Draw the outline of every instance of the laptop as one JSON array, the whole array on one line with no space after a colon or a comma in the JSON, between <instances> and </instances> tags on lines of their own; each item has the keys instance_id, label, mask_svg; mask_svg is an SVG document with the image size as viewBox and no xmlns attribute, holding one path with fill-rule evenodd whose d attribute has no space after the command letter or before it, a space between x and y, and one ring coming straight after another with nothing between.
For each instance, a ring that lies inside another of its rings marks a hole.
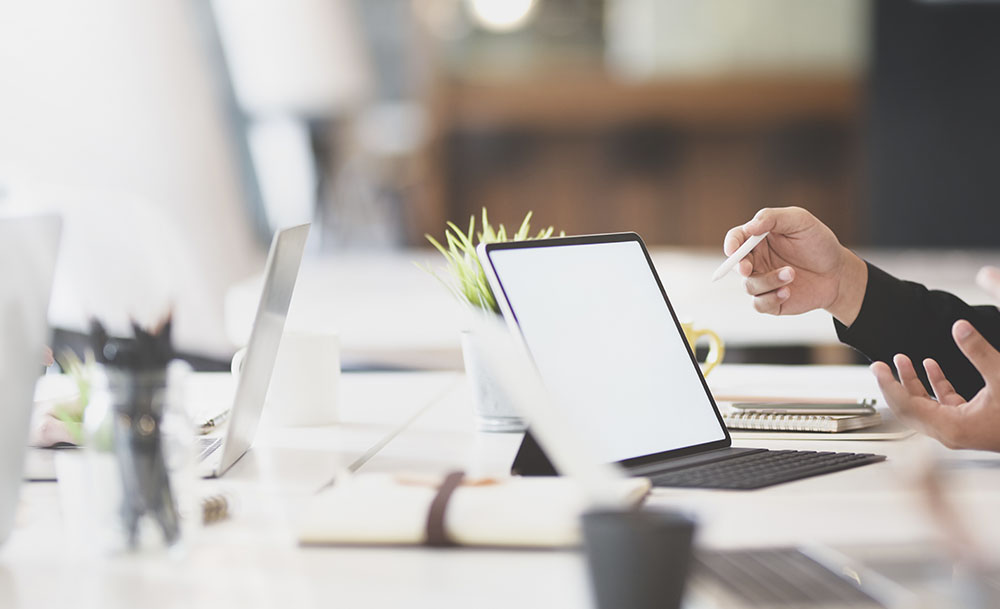
<instances>
[{"instance_id":1,"label":"laptop","mask_svg":"<svg viewBox=\"0 0 1000 609\"><path fill-rule=\"evenodd\" d=\"M0 414L0 544L7 538L12 528L20 487L36 381L43 371L43 349L47 342L47 316L62 221L57 216L16 216L0 214L0 266L3 276L0 286Z\"/></svg>"},{"instance_id":2,"label":"laptop","mask_svg":"<svg viewBox=\"0 0 1000 609\"><path fill-rule=\"evenodd\" d=\"M632 232L512 242L480 244L478 254L505 319L519 333L551 396L603 462L618 464L631 475L649 477L655 486L737 489L754 489L881 461L885 456L863 453L853 453L735 448L641 237ZM520 475L552 475L558 473L530 432L526 434L512 467Z\"/></svg>"},{"instance_id":3,"label":"laptop","mask_svg":"<svg viewBox=\"0 0 1000 609\"><path fill-rule=\"evenodd\" d=\"M309 231L309 224L279 230L275 235L269 252L264 274L264 285L252 328L225 431L218 436L201 438L198 470L204 477L219 477L231 468L250 448L257 430L283 331L289 306Z\"/></svg>"}]
</instances>

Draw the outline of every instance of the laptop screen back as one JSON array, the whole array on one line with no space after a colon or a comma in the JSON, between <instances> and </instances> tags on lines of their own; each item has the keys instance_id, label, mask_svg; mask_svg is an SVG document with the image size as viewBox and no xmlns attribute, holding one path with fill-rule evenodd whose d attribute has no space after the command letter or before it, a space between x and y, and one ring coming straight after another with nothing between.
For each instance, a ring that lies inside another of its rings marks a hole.
<instances>
[{"instance_id":1,"label":"laptop screen back","mask_svg":"<svg viewBox=\"0 0 1000 609\"><path fill-rule=\"evenodd\" d=\"M274 236L265 269L263 289L247 346L230 416L230 421L222 448L222 458L216 474L220 475L227 470L249 449L256 433L276 359L310 226L306 224L280 230Z\"/></svg>"},{"instance_id":2,"label":"laptop screen back","mask_svg":"<svg viewBox=\"0 0 1000 609\"><path fill-rule=\"evenodd\" d=\"M597 454L611 463L703 445L728 442L728 435L639 238L633 234L570 238L487 246L485 254L499 288L498 300L504 298L522 334L543 381L557 404L566 410L567 420L579 425L581 433L596 445Z\"/></svg>"}]
</instances>

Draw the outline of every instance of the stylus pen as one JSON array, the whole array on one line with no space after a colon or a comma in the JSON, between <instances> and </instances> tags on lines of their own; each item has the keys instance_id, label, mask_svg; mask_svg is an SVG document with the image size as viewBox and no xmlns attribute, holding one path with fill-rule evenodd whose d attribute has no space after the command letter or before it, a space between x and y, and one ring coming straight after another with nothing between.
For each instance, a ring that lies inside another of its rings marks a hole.
<instances>
[{"instance_id":1,"label":"stylus pen","mask_svg":"<svg viewBox=\"0 0 1000 609\"><path fill-rule=\"evenodd\" d=\"M228 419L230 412L229 408L203 422L200 426L200 430L202 434L207 433L211 431Z\"/></svg>"},{"instance_id":2,"label":"stylus pen","mask_svg":"<svg viewBox=\"0 0 1000 609\"><path fill-rule=\"evenodd\" d=\"M730 256L719 266L712 276L712 282L717 281L727 274L763 240L768 236L769 232L763 234L750 237Z\"/></svg>"}]
</instances>

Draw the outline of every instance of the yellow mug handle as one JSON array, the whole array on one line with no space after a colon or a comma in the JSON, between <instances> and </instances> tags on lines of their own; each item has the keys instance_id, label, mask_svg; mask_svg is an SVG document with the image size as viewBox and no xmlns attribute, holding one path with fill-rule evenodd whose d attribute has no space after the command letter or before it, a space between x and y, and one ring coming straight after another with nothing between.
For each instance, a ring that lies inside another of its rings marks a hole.
<instances>
[{"instance_id":1,"label":"yellow mug handle","mask_svg":"<svg viewBox=\"0 0 1000 609\"><path fill-rule=\"evenodd\" d=\"M689 341L693 352L697 340L703 336L707 336L709 340L709 352L704 363L704 367L703 374L707 376L723 359L725 354L725 347L723 342L719 336L713 331L708 329L697 329L691 328L688 332Z\"/></svg>"}]
</instances>

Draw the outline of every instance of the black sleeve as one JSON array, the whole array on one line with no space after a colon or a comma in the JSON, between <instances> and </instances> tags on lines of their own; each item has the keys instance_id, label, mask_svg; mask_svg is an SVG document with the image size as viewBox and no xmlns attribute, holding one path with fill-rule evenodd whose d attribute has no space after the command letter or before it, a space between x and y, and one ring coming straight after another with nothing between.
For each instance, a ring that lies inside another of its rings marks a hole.
<instances>
[{"instance_id":1,"label":"black sleeve","mask_svg":"<svg viewBox=\"0 0 1000 609\"><path fill-rule=\"evenodd\" d=\"M861 309L850 329L834 319L836 331L840 340L856 349L873 361L883 361L892 365L892 356L898 353L906 354L913 362L917 371L926 386L927 381L921 362L928 357L936 360L955 389L968 400L984 386L983 378L956 346L951 334L951 328L954 322L960 319L968 320L994 346L1000 348L1000 310L992 306L971 306L950 293L930 290L920 284L898 279L867 262L868 282Z\"/></svg>"}]
</instances>

